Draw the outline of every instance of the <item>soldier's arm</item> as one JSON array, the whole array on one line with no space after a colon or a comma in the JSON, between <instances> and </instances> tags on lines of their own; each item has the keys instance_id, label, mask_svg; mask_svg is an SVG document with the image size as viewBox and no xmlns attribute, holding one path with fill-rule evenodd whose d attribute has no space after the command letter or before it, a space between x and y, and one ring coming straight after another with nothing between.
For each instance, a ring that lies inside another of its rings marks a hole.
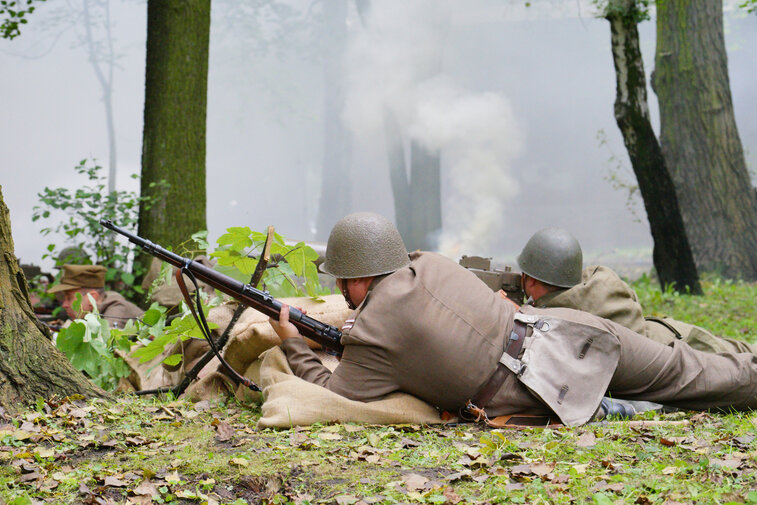
<instances>
[{"instance_id":1,"label":"soldier's arm","mask_svg":"<svg viewBox=\"0 0 757 505\"><path fill-rule=\"evenodd\" d=\"M381 350L371 346L361 345L346 345L340 363L333 372L324 366L316 354L288 321L288 309L282 308L279 322L271 321L273 327L282 339L281 347L294 374L307 381L326 388L349 399L359 401L373 401L381 399L388 394L398 390L398 386L394 382L390 361L381 355Z\"/></svg>"}]
</instances>

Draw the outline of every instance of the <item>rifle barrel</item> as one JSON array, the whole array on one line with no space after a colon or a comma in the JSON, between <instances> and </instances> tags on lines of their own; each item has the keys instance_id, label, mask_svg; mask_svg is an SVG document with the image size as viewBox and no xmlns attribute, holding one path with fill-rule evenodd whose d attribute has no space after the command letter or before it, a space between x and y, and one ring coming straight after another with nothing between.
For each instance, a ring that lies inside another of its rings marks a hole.
<instances>
[{"instance_id":1,"label":"rifle barrel","mask_svg":"<svg viewBox=\"0 0 757 505\"><path fill-rule=\"evenodd\" d=\"M140 247L149 254L178 268L187 268L196 278L218 290L236 299L243 304L278 320L283 304L268 293L248 284L243 283L192 260L178 255L150 241L131 233L115 224L110 220L102 219L99 224L128 238L130 242ZM338 354L342 353L343 347L341 343L341 331L337 328L312 318L304 314L298 309L290 307L290 321L297 327L301 334L321 344L325 349Z\"/></svg>"}]
</instances>

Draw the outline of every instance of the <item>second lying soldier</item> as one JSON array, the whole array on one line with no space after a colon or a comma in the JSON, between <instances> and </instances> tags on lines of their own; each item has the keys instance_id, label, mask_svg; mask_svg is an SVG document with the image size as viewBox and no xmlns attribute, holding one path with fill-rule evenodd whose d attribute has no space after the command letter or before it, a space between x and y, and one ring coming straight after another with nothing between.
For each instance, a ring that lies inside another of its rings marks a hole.
<instances>
[{"instance_id":1,"label":"second lying soldier","mask_svg":"<svg viewBox=\"0 0 757 505\"><path fill-rule=\"evenodd\" d=\"M541 308L563 307L584 311L613 321L653 340L667 345L676 340L681 340L697 350L714 353L725 352L748 352L757 355L757 345L737 340L715 336L703 328L670 318L644 317L638 298L633 289L608 267L600 266L590 266L582 271L582 250L577 240L566 230L559 228L548 228L535 233L528 241L518 258L518 264L524 274L524 290L534 306Z\"/></svg>"}]
</instances>

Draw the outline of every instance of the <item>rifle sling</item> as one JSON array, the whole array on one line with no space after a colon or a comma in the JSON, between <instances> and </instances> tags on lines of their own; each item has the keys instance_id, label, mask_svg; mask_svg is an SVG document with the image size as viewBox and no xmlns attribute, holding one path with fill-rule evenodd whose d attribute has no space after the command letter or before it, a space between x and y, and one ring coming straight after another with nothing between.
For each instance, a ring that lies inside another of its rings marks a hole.
<instances>
[{"instance_id":1,"label":"rifle sling","mask_svg":"<svg viewBox=\"0 0 757 505\"><path fill-rule=\"evenodd\" d=\"M241 383L254 391L262 391L254 382L240 374L229 365L221 355L212 338L212 336L203 312L200 297L200 290L196 280L190 269L189 269L186 264L176 271L176 277L177 283L184 298L192 313L195 320L216 356L224 367L228 370L232 377L236 382ZM183 274L186 274L194 284L195 288L196 301L193 302L184 282ZM197 311L195 308L196 303Z\"/></svg>"}]
</instances>

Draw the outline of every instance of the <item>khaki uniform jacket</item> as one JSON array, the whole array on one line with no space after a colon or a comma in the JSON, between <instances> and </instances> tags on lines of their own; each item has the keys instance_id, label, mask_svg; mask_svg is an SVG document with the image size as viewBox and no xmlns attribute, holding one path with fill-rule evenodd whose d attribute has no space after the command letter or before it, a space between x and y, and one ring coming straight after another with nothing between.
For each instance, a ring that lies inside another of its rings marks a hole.
<instances>
[{"instance_id":1,"label":"khaki uniform jacket","mask_svg":"<svg viewBox=\"0 0 757 505\"><path fill-rule=\"evenodd\" d=\"M517 314L514 305L502 299L469 271L450 260L432 252L412 253L410 265L374 282L365 300L345 323L342 339L344 350L342 360L333 373L324 366L302 338L290 338L280 344L295 375L356 401L375 401L397 391L407 392L441 409L454 412L473 396L492 374L501 358L510 371L498 392L486 407L488 416L556 413L566 425L588 422L606 391L616 398L647 400L682 408L703 409L714 407L757 408L757 357L749 354L711 354L700 352L677 340L668 346L653 341L614 322L587 313L565 308L543 309L524 307ZM514 316L533 324L533 334L527 337L519 360L503 357L506 339L512 331Z\"/></svg>"},{"instance_id":2,"label":"khaki uniform jacket","mask_svg":"<svg viewBox=\"0 0 757 505\"><path fill-rule=\"evenodd\" d=\"M644 317L642 309L635 291L607 266L591 266L583 270L581 283L569 289L562 289L543 296L534 305L541 308L563 307L588 312L597 316L611 320L652 340L667 345L676 340L682 340L698 350L706 352L742 352L757 353L757 345L722 337L715 336L703 328L670 318Z\"/></svg>"},{"instance_id":3,"label":"khaki uniform jacket","mask_svg":"<svg viewBox=\"0 0 757 505\"><path fill-rule=\"evenodd\" d=\"M375 401L395 391L410 393L443 410L456 411L475 394L493 372L504 350L505 340L512 330L515 307L490 289L473 274L449 259L435 253L422 252L410 254L412 264L379 280L342 330L343 355L340 364L333 373L324 367L302 339L287 339L282 346L294 374L354 400ZM540 405L513 374L509 374L504 385L488 407L491 414L499 415L523 412L548 413L550 409Z\"/></svg>"},{"instance_id":4,"label":"khaki uniform jacket","mask_svg":"<svg viewBox=\"0 0 757 505\"><path fill-rule=\"evenodd\" d=\"M106 291L103 298L97 308L101 316L109 322L111 327L123 328L129 319L138 319L143 316L144 311L134 304L125 299L121 294L111 291Z\"/></svg>"}]
</instances>

